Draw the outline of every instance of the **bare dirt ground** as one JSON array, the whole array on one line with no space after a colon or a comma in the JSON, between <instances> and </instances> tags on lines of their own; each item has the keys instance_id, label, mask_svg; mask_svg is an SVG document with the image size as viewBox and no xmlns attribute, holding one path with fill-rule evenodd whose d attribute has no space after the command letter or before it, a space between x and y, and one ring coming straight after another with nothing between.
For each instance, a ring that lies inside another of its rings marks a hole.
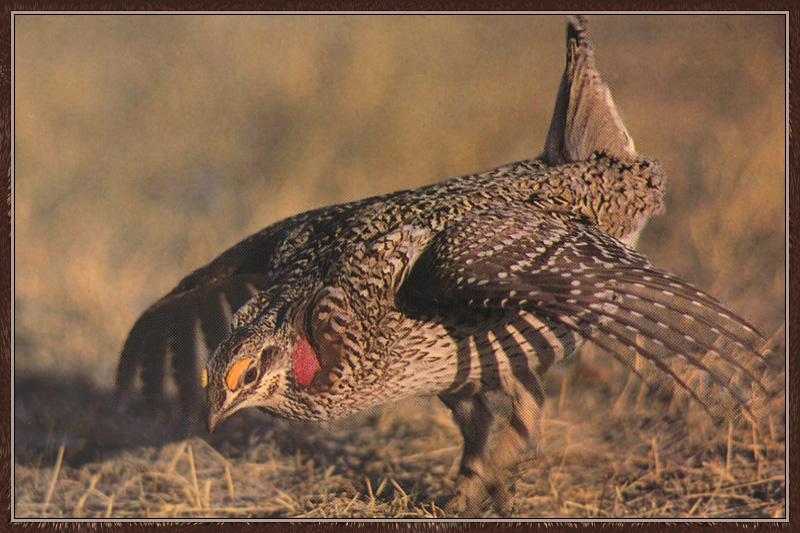
<instances>
[{"instance_id":1,"label":"bare dirt ground","mask_svg":"<svg viewBox=\"0 0 800 533\"><path fill-rule=\"evenodd\" d=\"M141 311L185 275L243 237L276 220L313 207L420 185L539 154L562 70L564 25L562 17L36 17L18 20L16 51L14 510L16 517L441 517L453 483L461 442L445 408L434 399L413 399L326 425L292 423L257 413L238 414L213 433L178 434L176 420L139 411L117 416L110 408L116 358L129 327ZM785 322L784 258L784 24L779 16L593 17L591 27L599 63L640 152L660 157L668 173L668 212L649 223L638 247L656 263L707 290L772 336ZM515 475L514 517L780 518L786 513L784 399L777 396L755 430L746 422L716 425L696 407L639 385L619 363L591 350L547 375L547 407L541 455L523 461Z\"/></svg>"}]
</instances>

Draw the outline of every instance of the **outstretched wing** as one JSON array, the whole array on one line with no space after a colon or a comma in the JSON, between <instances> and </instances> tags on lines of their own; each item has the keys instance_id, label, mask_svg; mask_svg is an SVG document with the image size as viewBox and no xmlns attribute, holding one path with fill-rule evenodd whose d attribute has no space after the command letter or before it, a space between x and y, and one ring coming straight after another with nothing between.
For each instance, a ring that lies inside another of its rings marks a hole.
<instances>
[{"instance_id":1,"label":"outstretched wing","mask_svg":"<svg viewBox=\"0 0 800 533\"><path fill-rule=\"evenodd\" d=\"M573 16L569 18L567 32L567 53L566 64L544 150L544 158L551 166L588 159L594 151L604 152L610 156L624 160L637 157L634 144L621 119L608 87L602 80L596 65L592 48L586 29L586 20L580 16Z\"/></svg>"},{"instance_id":2,"label":"outstretched wing","mask_svg":"<svg viewBox=\"0 0 800 533\"><path fill-rule=\"evenodd\" d=\"M116 401L118 409L123 410L131 400L137 373L141 371L145 400L153 406L163 401L166 375L170 366L178 389L181 410L185 413L193 413L199 405L200 388L198 366L230 332L233 314L254 295L268 288L283 247L310 220L323 220L318 209L277 223L251 236L224 252L210 263L187 276L169 293L155 303L140 316L129 333L121 353L116 380Z\"/></svg>"},{"instance_id":3,"label":"outstretched wing","mask_svg":"<svg viewBox=\"0 0 800 533\"><path fill-rule=\"evenodd\" d=\"M764 339L759 332L710 296L674 276L654 268L646 258L604 232L569 216L522 209L511 209L480 213L451 226L439 233L418 260L401 290L400 298L442 309L485 308L525 311L560 322L584 338L604 348L633 368L636 352L669 377L715 415L728 415L742 408L749 412L754 398L762 398L766 392L761 384L764 358L760 352Z\"/></svg>"}]
</instances>

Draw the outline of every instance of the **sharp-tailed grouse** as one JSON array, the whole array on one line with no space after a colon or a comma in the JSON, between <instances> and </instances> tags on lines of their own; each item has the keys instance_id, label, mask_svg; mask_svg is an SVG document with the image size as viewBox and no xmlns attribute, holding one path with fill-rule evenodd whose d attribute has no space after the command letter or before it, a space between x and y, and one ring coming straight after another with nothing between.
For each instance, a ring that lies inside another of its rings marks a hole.
<instances>
[{"instance_id":1,"label":"sharp-tailed grouse","mask_svg":"<svg viewBox=\"0 0 800 533\"><path fill-rule=\"evenodd\" d=\"M292 419L325 420L412 395L437 395L452 411L465 442L453 510L475 512L489 496L501 509L507 502L501 473L537 441L544 396L540 378L553 363L573 353L584 340L590 340L631 365L637 353L714 412L738 406L748 409L760 389L761 335L710 296L654 266L632 248L648 218L663 211L665 175L658 161L638 154L597 71L582 17L575 17L568 24L566 65L543 155L428 186L306 212L276 223L244 240L186 278L138 319L123 349L117 375L118 398L123 405L130 396L137 369L141 369L145 396L155 402L162 398L168 352L183 410L193 412L201 407L197 332L213 354L202 373L207 392L210 428L243 408L258 407ZM492 419L484 394L497 389L510 397L512 409L508 426L489 440Z\"/></svg>"}]
</instances>

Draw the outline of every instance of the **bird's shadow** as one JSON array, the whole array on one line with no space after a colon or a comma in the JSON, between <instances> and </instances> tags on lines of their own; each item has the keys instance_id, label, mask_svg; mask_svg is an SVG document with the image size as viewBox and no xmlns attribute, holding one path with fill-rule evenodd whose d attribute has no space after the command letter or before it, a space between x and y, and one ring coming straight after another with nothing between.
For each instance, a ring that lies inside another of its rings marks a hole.
<instances>
[{"instance_id":1,"label":"bird's shadow","mask_svg":"<svg viewBox=\"0 0 800 533\"><path fill-rule=\"evenodd\" d=\"M289 421L252 410L239 413L224 422L214 434L209 434L199 419L188 423L167 410L154 412L141 405L133 405L124 413L115 412L113 391L100 388L85 376L48 373L28 373L16 376L14 384L13 420L14 428L14 459L16 464L27 466L52 464L63 447L63 464L76 468L92 463L101 463L136 448L156 448L191 437L201 438L230 459L259 460L259 455L273 448L288 456L299 454L313 459L317 465L370 477L375 482L387 472L374 470L384 462L375 460L376 450L380 450L382 441L394 440L391 434L381 435L379 439L374 428L381 413L380 408L361 413L334 425ZM405 426L396 430L413 439L418 433Z\"/></svg>"},{"instance_id":2,"label":"bird's shadow","mask_svg":"<svg viewBox=\"0 0 800 533\"><path fill-rule=\"evenodd\" d=\"M157 446L180 438L166 419L161 419L151 413L129 413L121 414L114 411L112 393L99 388L84 376L49 373L28 373L15 376L13 410L14 440L14 455L16 463L27 464L45 461L63 445L64 449L63 461L76 467L88 462L101 461L110 454L126 448L138 446Z\"/></svg>"},{"instance_id":3,"label":"bird's shadow","mask_svg":"<svg viewBox=\"0 0 800 533\"><path fill-rule=\"evenodd\" d=\"M191 437L199 437L235 456L246 450L254 438L262 440L267 434L283 453L308 452L324 460L326 456L336 457L340 452L335 449L340 439L332 439L329 446L321 448L319 444L319 430L309 431L305 423L292 423L255 412L243 412L225 422L215 434L209 435L200 420L183 420L166 406L158 410L149 409L142 404L134 404L122 413L115 411L113 392L96 386L87 376L49 373L29 373L15 376L13 411L15 462L23 465L46 464L54 459L63 444L63 462L74 467L106 460L126 450L139 447L159 447Z\"/></svg>"}]
</instances>

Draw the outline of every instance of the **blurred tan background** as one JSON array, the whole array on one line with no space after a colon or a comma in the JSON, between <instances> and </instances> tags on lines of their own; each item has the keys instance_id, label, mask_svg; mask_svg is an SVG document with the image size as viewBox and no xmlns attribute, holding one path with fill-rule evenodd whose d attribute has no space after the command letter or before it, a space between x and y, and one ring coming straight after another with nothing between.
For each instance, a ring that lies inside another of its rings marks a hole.
<instances>
[{"instance_id":1,"label":"blurred tan background","mask_svg":"<svg viewBox=\"0 0 800 533\"><path fill-rule=\"evenodd\" d=\"M542 147L563 65L565 24L561 16L17 16L15 29L16 121L15 227L16 235L16 372L72 372L88 375L100 386L111 386L118 350L139 312L191 271L252 232L289 215L315 207L425 184L537 155ZM784 19L779 16L593 16L590 26L600 66L640 151L661 158L668 172L668 212L646 228L640 247L658 264L706 288L769 332L784 321Z\"/></svg>"}]
</instances>

